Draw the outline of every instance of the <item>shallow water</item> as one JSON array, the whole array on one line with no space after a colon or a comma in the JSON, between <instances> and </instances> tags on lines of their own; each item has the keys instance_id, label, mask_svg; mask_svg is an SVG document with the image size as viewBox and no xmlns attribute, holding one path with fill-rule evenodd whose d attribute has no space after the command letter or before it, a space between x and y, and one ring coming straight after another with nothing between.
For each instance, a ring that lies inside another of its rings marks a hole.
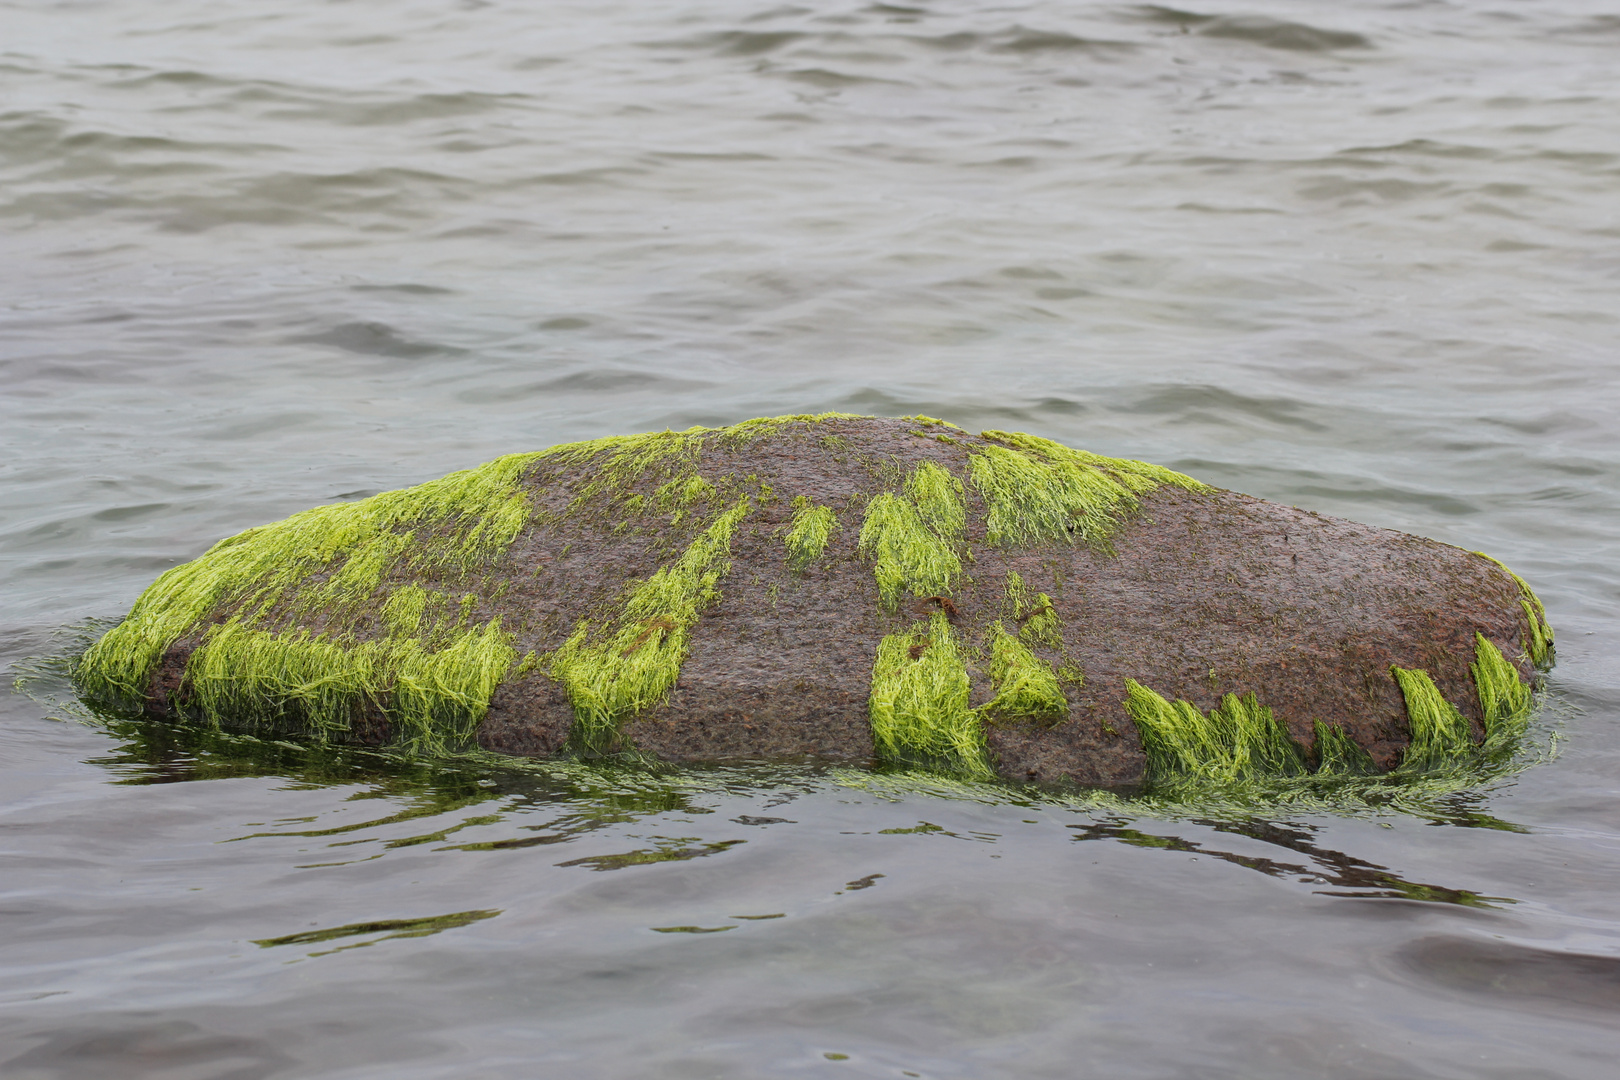
<instances>
[{"instance_id":1,"label":"shallow water","mask_svg":"<svg viewBox=\"0 0 1620 1080\"><path fill-rule=\"evenodd\" d=\"M802 768L636 774L482 760L424 765L138 725L85 726L21 693L0 700L0 1069L8 1078L511 1077L1610 1077L1620 1043L1620 734L1616 283L1620 276L1620 21L1600 2L1133 5L949 2L765 4L169 3L0 3L0 507L0 663L61 649L63 627L121 614L149 579L225 535L308 506L414 483L505 453L606 434L820 409L928 414L1161 462L1225 487L1492 552L1532 581L1560 635L1538 739L1558 756L1493 789L1414 812L1248 815L1035 799Z\"/></svg>"}]
</instances>

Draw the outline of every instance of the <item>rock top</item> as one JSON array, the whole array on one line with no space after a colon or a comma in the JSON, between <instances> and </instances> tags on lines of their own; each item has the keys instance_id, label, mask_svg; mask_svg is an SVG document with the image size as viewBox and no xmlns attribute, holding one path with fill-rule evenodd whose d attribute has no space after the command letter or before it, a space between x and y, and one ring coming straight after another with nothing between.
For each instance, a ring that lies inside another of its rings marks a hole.
<instances>
[{"instance_id":1,"label":"rock top","mask_svg":"<svg viewBox=\"0 0 1620 1080\"><path fill-rule=\"evenodd\" d=\"M981 777L1122 787L1154 780L1421 771L1509 751L1528 714L1534 668L1551 663L1551 633L1540 604L1521 579L1482 554L1216 489L1162 467L1077 451L1034 436L990 430L974 436L940 420L820 414L604 439L508 457L413 488L315 509L239 534L161 576L77 665L86 697L238 727L438 753L472 746L525 756L638 754L675 762L810 755L853 763L915 765Z\"/></svg>"}]
</instances>

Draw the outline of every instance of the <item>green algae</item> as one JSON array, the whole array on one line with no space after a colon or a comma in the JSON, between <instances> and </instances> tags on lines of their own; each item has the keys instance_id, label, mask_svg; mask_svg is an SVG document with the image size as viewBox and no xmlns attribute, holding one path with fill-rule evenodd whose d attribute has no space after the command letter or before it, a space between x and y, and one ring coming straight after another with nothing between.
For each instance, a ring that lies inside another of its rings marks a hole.
<instances>
[{"instance_id":1,"label":"green algae","mask_svg":"<svg viewBox=\"0 0 1620 1080\"><path fill-rule=\"evenodd\" d=\"M1019 625L1018 637L1027 644L1038 644L1055 649L1062 649L1061 623L1051 599L1046 593L1039 593L1032 599L1021 575L1016 571L1010 571L1005 575L1002 608L1003 615Z\"/></svg>"},{"instance_id":2,"label":"green algae","mask_svg":"<svg viewBox=\"0 0 1620 1080\"><path fill-rule=\"evenodd\" d=\"M273 938L255 939L251 942L263 948L322 943L344 937L373 934L384 935L346 948L360 947L387 940L430 936L446 930L459 928L502 914L500 909L479 909L426 918L371 921L312 931L306 931ZM313 957L326 955L339 949L309 954Z\"/></svg>"},{"instance_id":3,"label":"green algae","mask_svg":"<svg viewBox=\"0 0 1620 1080\"><path fill-rule=\"evenodd\" d=\"M1148 760L1149 782L1185 777L1227 783L1266 777L1301 775L1306 772L1305 755L1270 709L1260 704L1253 692L1242 696L1226 694L1220 705L1206 713L1182 699L1173 702L1131 679L1126 680L1125 708L1138 728Z\"/></svg>"},{"instance_id":4,"label":"green algae","mask_svg":"<svg viewBox=\"0 0 1620 1080\"><path fill-rule=\"evenodd\" d=\"M1138 728L1149 760L1149 781L1194 777L1226 782L1301 775L1307 771L1305 753L1253 694L1224 696L1223 704L1205 714L1186 701L1170 701L1128 679L1125 706ZM1532 693L1498 649L1482 635L1476 635L1476 657L1471 667L1485 723L1485 742L1475 744L1468 722L1455 705L1446 700L1426 671L1393 667L1391 673L1404 696L1411 740L1398 767L1388 775L1397 780L1477 773L1486 765L1507 761L1518 749L1531 712ZM1369 755L1338 726L1314 721L1316 775L1324 779L1365 777L1379 772Z\"/></svg>"},{"instance_id":5,"label":"green algae","mask_svg":"<svg viewBox=\"0 0 1620 1080\"><path fill-rule=\"evenodd\" d=\"M785 540L790 568L800 572L823 556L832 533L840 528L836 515L830 508L814 504L806 496L798 496L793 501L794 512Z\"/></svg>"},{"instance_id":6,"label":"green algae","mask_svg":"<svg viewBox=\"0 0 1620 1080\"><path fill-rule=\"evenodd\" d=\"M994 775L989 765L979 715L969 705L970 681L960 646L944 613L935 611L927 623L882 638L877 649L872 674L869 709L877 759L886 764L920 766L968 776L987 777Z\"/></svg>"},{"instance_id":7,"label":"green algae","mask_svg":"<svg viewBox=\"0 0 1620 1080\"><path fill-rule=\"evenodd\" d=\"M1316 738L1315 753L1317 760L1316 773L1320 776L1346 777L1371 776L1380 772L1370 755L1361 747L1337 724L1330 725L1315 719L1313 726Z\"/></svg>"},{"instance_id":8,"label":"green algae","mask_svg":"<svg viewBox=\"0 0 1620 1080\"><path fill-rule=\"evenodd\" d=\"M730 545L738 523L751 511L751 501L746 495L722 513L692 541L678 559L628 589L621 611L606 627L598 628L583 620L565 644L549 657L549 673L566 687L575 715L574 741L578 749L592 754L612 750L620 726L635 714L662 701L675 684L688 647L690 631L703 611L719 598L718 582L730 571Z\"/></svg>"},{"instance_id":9,"label":"green algae","mask_svg":"<svg viewBox=\"0 0 1620 1080\"><path fill-rule=\"evenodd\" d=\"M678 524L688 511L698 505L718 499L719 493L715 486L696 472L676 477L654 491L653 502L659 509L666 512L673 511L671 525ZM638 495L630 499L640 499Z\"/></svg>"},{"instance_id":10,"label":"green algae","mask_svg":"<svg viewBox=\"0 0 1620 1080\"><path fill-rule=\"evenodd\" d=\"M1410 732L1410 742L1403 754L1398 772L1434 772L1449 768L1472 757L1475 749L1468 721L1452 703L1446 700L1427 672L1421 669L1404 669L1394 665L1391 672L1405 700Z\"/></svg>"},{"instance_id":11,"label":"green algae","mask_svg":"<svg viewBox=\"0 0 1620 1080\"><path fill-rule=\"evenodd\" d=\"M1003 546L1027 546L1052 542L1083 542L1104 548L1121 521L1140 507L1138 496L1165 485L1201 492L1213 490L1197 481L1171 470L1141 462L1105 457L1071 449L1037 436L986 430L981 437L1002 444L974 448L969 459L969 476L986 503L986 542Z\"/></svg>"},{"instance_id":12,"label":"green algae","mask_svg":"<svg viewBox=\"0 0 1620 1080\"><path fill-rule=\"evenodd\" d=\"M427 576L465 576L504 552L529 518L529 505L519 480L540 454L518 454L412 488L384 493L358 502L318 507L220 541L203 555L160 576L136 602L128 617L89 649L79 662L76 681L87 696L111 702L140 702L161 654L176 640L216 612L233 610L243 626L264 621L301 586L307 587L293 602L297 609L318 612L329 625L353 619L372 602L387 575L405 570Z\"/></svg>"},{"instance_id":13,"label":"green algae","mask_svg":"<svg viewBox=\"0 0 1620 1080\"><path fill-rule=\"evenodd\" d=\"M763 436L778 434L787 427L815 425L838 420L862 419L861 415L830 411L816 414L794 414L753 419L719 429L710 429L721 444L734 447L744 445Z\"/></svg>"},{"instance_id":14,"label":"green algae","mask_svg":"<svg viewBox=\"0 0 1620 1080\"><path fill-rule=\"evenodd\" d=\"M903 494L881 492L869 501L857 547L862 554L872 558L882 606L891 612L896 609L901 593L908 590L917 597L951 594L962 572L960 549L965 521L962 481L932 462L923 462L907 477Z\"/></svg>"},{"instance_id":15,"label":"green algae","mask_svg":"<svg viewBox=\"0 0 1620 1080\"><path fill-rule=\"evenodd\" d=\"M1535 666L1542 669L1550 668L1553 658L1554 632L1547 620L1544 605L1525 580L1500 561L1485 553L1475 551L1474 554L1495 564L1512 578L1519 590L1521 607L1526 617L1529 634L1523 644L1527 655Z\"/></svg>"},{"instance_id":16,"label":"green algae","mask_svg":"<svg viewBox=\"0 0 1620 1080\"><path fill-rule=\"evenodd\" d=\"M994 698L980 709L982 716L999 719L1026 719L1044 723L1055 723L1067 718L1069 709L1056 672L1048 662L1038 657L1018 638L1008 633L1001 621L991 624L989 636L990 676L995 692Z\"/></svg>"},{"instance_id":17,"label":"green algae","mask_svg":"<svg viewBox=\"0 0 1620 1080\"><path fill-rule=\"evenodd\" d=\"M1159 784L1190 779L1232 782L1288 780L1311 772L1325 782L1378 775L1373 758L1340 727L1314 720L1316 767L1310 771L1306 754L1255 695L1225 695L1221 705L1205 713L1187 701L1170 701L1129 678L1124 706L1138 728L1149 764L1148 781ZM1475 743L1468 721L1454 704L1446 700L1428 673L1420 669L1390 668L1406 704L1411 739L1399 765L1387 775L1391 782L1434 782L1447 790L1458 790L1508 763L1519 750L1531 714L1532 692L1494 644L1479 633L1471 669L1485 727L1484 743Z\"/></svg>"},{"instance_id":18,"label":"green algae","mask_svg":"<svg viewBox=\"0 0 1620 1080\"><path fill-rule=\"evenodd\" d=\"M430 649L418 638L387 638L358 643L337 643L306 632L282 634L250 628L235 618L211 629L187 664L186 675L197 708L214 724L223 718L300 731L320 741L347 733L369 708L391 722L397 744L412 752L441 754L458 748L471 738L494 690L517 657L496 618L479 630L458 634L440 649Z\"/></svg>"},{"instance_id":19,"label":"green algae","mask_svg":"<svg viewBox=\"0 0 1620 1080\"><path fill-rule=\"evenodd\" d=\"M1520 679L1518 671L1506 659L1498 648L1481 634L1476 633L1476 658L1470 666L1482 714L1485 733L1484 755L1495 758L1510 754L1517 746L1527 726L1532 706L1532 689Z\"/></svg>"},{"instance_id":20,"label":"green algae","mask_svg":"<svg viewBox=\"0 0 1620 1080\"><path fill-rule=\"evenodd\" d=\"M900 416L898 419L913 421L922 424L943 427L958 431L964 430L959 426L944 420L920 414Z\"/></svg>"},{"instance_id":21,"label":"green algae","mask_svg":"<svg viewBox=\"0 0 1620 1080\"><path fill-rule=\"evenodd\" d=\"M1445 771L1466 772L1513 757L1528 726L1533 704L1533 689L1521 680L1518 672L1493 643L1476 632L1475 658L1470 666L1483 723L1484 740L1476 745L1467 720L1453 704L1445 699L1428 674L1420 669L1391 668L1406 702L1411 740L1396 771L1401 774Z\"/></svg>"}]
</instances>

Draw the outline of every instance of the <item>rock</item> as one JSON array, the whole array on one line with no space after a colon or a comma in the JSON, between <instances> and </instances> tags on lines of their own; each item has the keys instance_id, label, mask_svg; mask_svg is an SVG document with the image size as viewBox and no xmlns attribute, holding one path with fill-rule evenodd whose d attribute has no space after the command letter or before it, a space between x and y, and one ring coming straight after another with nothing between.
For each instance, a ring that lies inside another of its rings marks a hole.
<instances>
[{"instance_id":1,"label":"rock","mask_svg":"<svg viewBox=\"0 0 1620 1080\"><path fill-rule=\"evenodd\" d=\"M1088 454L1028 435L989 431L975 436L940 421L825 414L605 439L508 457L416 488L310 510L231 538L159 578L77 665L86 697L248 729L441 753L471 746L527 756L636 754L679 762L812 756L846 762L908 764L1021 781L1117 786L1181 777L1215 779L1433 769L1508 751L1527 714L1534 667L1550 662L1551 632L1529 587L1490 557L1213 488L1161 467Z\"/></svg>"}]
</instances>

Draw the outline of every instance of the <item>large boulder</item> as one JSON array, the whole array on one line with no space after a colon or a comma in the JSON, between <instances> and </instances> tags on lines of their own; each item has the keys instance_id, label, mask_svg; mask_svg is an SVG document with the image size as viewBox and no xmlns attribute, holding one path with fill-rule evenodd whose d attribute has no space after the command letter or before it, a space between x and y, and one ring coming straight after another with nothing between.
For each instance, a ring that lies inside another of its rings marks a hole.
<instances>
[{"instance_id":1,"label":"large boulder","mask_svg":"<svg viewBox=\"0 0 1620 1080\"><path fill-rule=\"evenodd\" d=\"M313 509L233 537L159 578L77 666L86 697L238 727L442 753L472 746L524 756L640 754L674 762L795 756L932 767L977 776L1114 786L1161 778L1426 771L1504 751L1525 719L1535 667L1550 662L1551 631L1529 587L1490 557L1214 488L1161 467L1077 451L1035 436L993 431L972 435L938 420L821 414L597 440L512 456L411 489Z\"/></svg>"}]
</instances>

